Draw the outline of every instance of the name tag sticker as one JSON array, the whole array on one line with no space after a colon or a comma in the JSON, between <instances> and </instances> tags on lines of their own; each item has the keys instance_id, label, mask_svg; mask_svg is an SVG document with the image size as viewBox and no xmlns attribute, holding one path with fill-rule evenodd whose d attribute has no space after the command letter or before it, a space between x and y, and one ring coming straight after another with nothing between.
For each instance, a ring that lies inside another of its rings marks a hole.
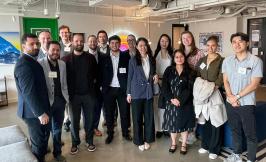
<instances>
[{"instance_id":1,"label":"name tag sticker","mask_svg":"<svg viewBox=\"0 0 266 162\"><path fill-rule=\"evenodd\" d=\"M48 75L49 78L57 78L57 72L49 72Z\"/></svg>"},{"instance_id":2,"label":"name tag sticker","mask_svg":"<svg viewBox=\"0 0 266 162\"><path fill-rule=\"evenodd\" d=\"M241 74L245 75L247 71L247 68L239 67L238 69L238 73Z\"/></svg>"},{"instance_id":3,"label":"name tag sticker","mask_svg":"<svg viewBox=\"0 0 266 162\"><path fill-rule=\"evenodd\" d=\"M119 68L119 73L122 73L120 74L125 73L126 73L126 68Z\"/></svg>"},{"instance_id":4,"label":"name tag sticker","mask_svg":"<svg viewBox=\"0 0 266 162\"><path fill-rule=\"evenodd\" d=\"M64 47L64 51L66 52L70 52L70 47Z\"/></svg>"},{"instance_id":5,"label":"name tag sticker","mask_svg":"<svg viewBox=\"0 0 266 162\"><path fill-rule=\"evenodd\" d=\"M205 63L201 63L200 68L203 70L206 66L206 64Z\"/></svg>"}]
</instances>

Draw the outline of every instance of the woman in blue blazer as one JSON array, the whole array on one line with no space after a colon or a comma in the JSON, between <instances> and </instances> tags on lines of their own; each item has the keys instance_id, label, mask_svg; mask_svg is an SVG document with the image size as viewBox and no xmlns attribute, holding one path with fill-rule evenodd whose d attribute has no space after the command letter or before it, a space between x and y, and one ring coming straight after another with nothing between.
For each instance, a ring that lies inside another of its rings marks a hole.
<instances>
[{"instance_id":1,"label":"woman in blue blazer","mask_svg":"<svg viewBox=\"0 0 266 162\"><path fill-rule=\"evenodd\" d=\"M138 146L141 151L148 150L150 147L150 143L155 141L154 114L153 109L153 85L158 82L158 77L156 74L156 66L154 57L152 56L152 52L150 47L146 38L141 37L137 41L137 49L135 57L132 58L129 63L128 77L127 90L127 101L132 104L133 132L134 130L133 142ZM143 121L144 123L144 133L143 130Z\"/></svg>"}]
</instances>

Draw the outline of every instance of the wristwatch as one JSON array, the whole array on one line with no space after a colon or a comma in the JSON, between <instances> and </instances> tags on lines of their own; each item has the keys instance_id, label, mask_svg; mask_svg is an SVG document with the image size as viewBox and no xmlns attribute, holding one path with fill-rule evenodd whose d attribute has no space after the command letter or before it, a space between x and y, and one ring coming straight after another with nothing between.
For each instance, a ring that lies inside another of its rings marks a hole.
<instances>
[{"instance_id":1,"label":"wristwatch","mask_svg":"<svg viewBox=\"0 0 266 162\"><path fill-rule=\"evenodd\" d=\"M236 96L238 100L241 98L241 97L238 93Z\"/></svg>"}]
</instances>

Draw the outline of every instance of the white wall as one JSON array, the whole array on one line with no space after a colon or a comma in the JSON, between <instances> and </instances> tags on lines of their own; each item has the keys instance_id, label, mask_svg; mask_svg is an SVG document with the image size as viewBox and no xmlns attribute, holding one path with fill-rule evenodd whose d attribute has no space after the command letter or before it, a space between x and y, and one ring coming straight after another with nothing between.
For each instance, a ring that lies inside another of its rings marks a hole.
<instances>
[{"instance_id":1,"label":"white wall","mask_svg":"<svg viewBox=\"0 0 266 162\"><path fill-rule=\"evenodd\" d=\"M226 56L233 54L233 51L231 47L230 38L231 34L237 32L237 22L238 22L236 17L231 17L233 18L224 18L211 21L202 22L192 23L189 24L189 29L193 34L195 38L196 42L196 45L199 46L199 35L200 33L213 32L223 32L223 53L220 54L225 57Z\"/></svg>"},{"instance_id":2,"label":"white wall","mask_svg":"<svg viewBox=\"0 0 266 162\"><path fill-rule=\"evenodd\" d=\"M131 22L127 21L126 22L124 18L120 18L114 17L112 20L112 17L108 16L99 16L86 14L74 13L63 13L60 18L59 21L59 26L65 24L63 25L68 25L71 29L72 32L80 32L88 34L94 34L96 35L98 31L102 29L106 31L108 34L110 36L117 32L122 30L126 30L133 34L134 34L138 37L142 36L148 38L148 24L143 22ZM172 24L170 23L166 23L158 25L157 23L153 24L150 24L150 37L152 50L155 50L157 43L158 40L161 34L164 33L168 34L171 38L172 28Z\"/></svg>"},{"instance_id":3,"label":"white wall","mask_svg":"<svg viewBox=\"0 0 266 162\"><path fill-rule=\"evenodd\" d=\"M17 93L14 79L13 74L14 69L14 65L1 65L0 63L0 77L1 79L4 75L7 76L7 83L8 93L9 103L18 101L17 100ZM16 15L15 19L17 20L14 22L13 23L12 16L0 16L0 20L1 24L0 28L0 32L19 32L20 30L19 16L18 18Z\"/></svg>"}]
</instances>

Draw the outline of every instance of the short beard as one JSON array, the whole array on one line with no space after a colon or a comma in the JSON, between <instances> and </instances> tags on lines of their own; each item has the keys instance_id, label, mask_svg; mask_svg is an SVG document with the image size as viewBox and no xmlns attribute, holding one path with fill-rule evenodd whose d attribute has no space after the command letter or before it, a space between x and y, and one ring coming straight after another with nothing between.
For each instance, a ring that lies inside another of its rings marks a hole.
<instances>
[{"instance_id":1,"label":"short beard","mask_svg":"<svg viewBox=\"0 0 266 162\"><path fill-rule=\"evenodd\" d=\"M74 49L75 51L82 52L84 48L84 46L80 47L79 46L75 46Z\"/></svg>"}]
</instances>

